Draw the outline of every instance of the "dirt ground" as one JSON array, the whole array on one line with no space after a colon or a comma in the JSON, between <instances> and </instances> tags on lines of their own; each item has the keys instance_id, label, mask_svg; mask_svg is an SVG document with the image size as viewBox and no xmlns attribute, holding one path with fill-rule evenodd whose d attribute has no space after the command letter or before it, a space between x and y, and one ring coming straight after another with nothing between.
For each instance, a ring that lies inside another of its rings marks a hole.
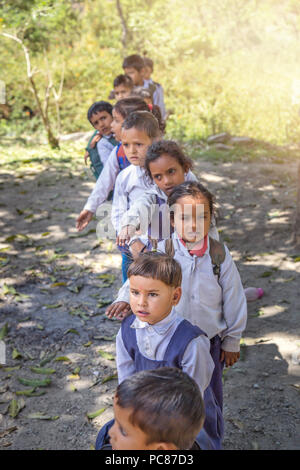
<instances>
[{"instance_id":1,"label":"dirt ground","mask_svg":"<svg viewBox=\"0 0 300 470\"><path fill-rule=\"evenodd\" d=\"M6 362L0 369L0 449L93 449L98 429L112 417L112 398L117 384L114 341L120 322L105 318L105 306L113 300L121 284L121 257L111 241L98 242L95 234L96 220L80 235L75 231L75 220L94 184L89 170L52 167L46 163L37 168L19 171L1 170L0 179L1 214L0 261L0 336L5 344ZM266 291L262 299L248 304L248 324L243 336L240 361L224 373L225 432L224 449L261 450L299 449L299 393L300 389L299 284L300 252L293 247L291 234L295 208L296 180L296 163L278 164L265 161L253 162L220 163L198 159L194 172L215 192L220 209L218 227L223 239L233 254L245 286L260 286ZM41 375L35 367L48 368L48 375ZM39 386L31 380L44 381Z\"/></svg>"}]
</instances>

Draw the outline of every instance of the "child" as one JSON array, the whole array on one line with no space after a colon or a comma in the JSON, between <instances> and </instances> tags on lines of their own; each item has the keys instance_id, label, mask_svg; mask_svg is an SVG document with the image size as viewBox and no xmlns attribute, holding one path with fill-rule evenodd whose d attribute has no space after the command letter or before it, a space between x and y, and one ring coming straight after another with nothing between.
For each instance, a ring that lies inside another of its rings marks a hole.
<instances>
[{"instance_id":1,"label":"child","mask_svg":"<svg viewBox=\"0 0 300 470\"><path fill-rule=\"evenodd\" d=\"M112 151L95 186L84 207L77 219L76 224L77 231L83 230L93 218L98 207L106 201L110 193L113 189L118 173L129 165L122 147L120 142ZM113 119L111 125L114 136L119 143L121 139L121 130L123 122L128 114L134 111L143 110L148 111L149 109L145 102L141 98L135 97L129 97L118 101L113 108L112 113Z\"/></svg>"},{"instance_id":2,"label":"child","mask_svg":"<svg viewBox=\"0 0 300 470\"><path fill-rule=\"evenodd\" d=\"M199 388L193 379L178 368L164 367L160 369L139 371L118 385L114 399L114 419L105 425L98 434L95 446L95 450L183 450L187 449L200 450L199 446L195 440L203 426L205 416L204 403Z\"/></svg>"},{"instance_id":3,"label":"child","mask_svg":"<svg viewBox=\"0 0 300 470\"><path fill-rule=\"evenodd\" d=\"M214 368L214 364L210 354L210 343L205 333L198 327L185 320L177 314L174 308L179 303L181 296L181 285L182 275L179 263L174 259L167 255L155 252L148 252L140 255L128 268L128 275L130 287L130 304L133 314L124 319L116 338L116 357L119 383L140 370L155 369L166 366L180 368L195 380L204 399L206 414L204 427L216 449L220 447L223 425L222 415L209 386Z\"/></svg>"},{"instance_id":4,"label":"child","mask_svg":"<svg viewBox=\"0 0 300 470\"><path fill-rule=\"evenodd\" d=\"M89 141L86 148L86 152L84 158L86 164L88 156L91 162L91 170L97 180L100 175L104 165L117 142L112 134L111 125L113 119L112 116L112 106L110 103L103 101L97 101L89 109L87 115L88 120L96 130Z\"/></svg>"},{"instance_id":5,"label":"child","mask_svg":"<svg viewBox=\"0 0 300 470\"><path fill-rule=\"evenodd\" d=\"M127 75L120 74L115 78L113 83L114 89L114 98L118 101L121 99L129 97L131 95L134 85L132 79Z\"/></svg>"},{"instance_id":6,"label":"child","mask_svg":"<svg viewBox=\"0 0 300 470\"><path fill-rule=\"evenodd\" d=\"M143 234L148 231L152 241L169 238L173 230L170 226L169 217L169 208L167 204L167 198L173 188L185 181L197 181L195 175L191 172L192 164L192 160L187 157L177 143L173 141L162 140L152 144L147 151L145 166L147 175L154 185L153 189L146 191L130 208L123 216L121 221L122 229L118 237L118 241L121 246L126 242L129 242L133 256L136 256L140 250L144 248L147 238L134 236L136 229L139 228ZM214 220L210 233L214 238L219 239Z\"/></svg>"},{"instance_id":7,"label":"child","mask_svg":"<svg viewBox=\"0 0 300 470\"><path fill-rule=\"evenodd\" d=\"M247 314L247 306L243 288L238 271L227 248L209 236L210 225L213 212L213 198L210 192L199 183L195 182L185 182L174 188L168 198L168 204L171 208L171 222L175 229L171 239L158 242L157 249L174 257L181 265L183 278L182 283L182 295L178 308L182 315L193 324L198 326L206 332L211 342L211 353L215 363L215 368L211 384L221 409L223 405L222 380L222 371L225 359L226 366L232 366L239 358L240 342L241 335L246 326ZM109 316L116 315L121 318L129 313L128 293L129 287L127 282L120 290L116 304L112 304L107 311ZM189 209L184 212L185 206Z\"/></svg>"},{"instance_id":8,"label":"child","mask_svg":"<svg viewBox=\"0 0 300 470\"><path fill-rule=\"evenodd\" d=\"M112 209L112 222L118 235L121 227L120 224L122 216L134 201L140 197L147 189L151 187L151 182L146 180L144 166L146 153L148 148L154 140L160 138L161 134L158 121L151 112L138 111L130 114L125 120L122 126L121 138L123 147L127 158L132 165L127 168L117 177L114 194ZM128 247L124 246L119 250L122 251L122 265L123 283L127 279L126 274L128 267L132 260Z\"/></svg>"},{"instance_id":9,"label":"child","mask_svg":"<svg viewBox=\"0 0 300 470\"><path fill-rule=\"evenodd\" d=\"M164 100L164 94L162 86L159 83L153 82L153 79L147 80L144 79L145 66L144 60L140 55L135 54L126 57L123 62L122 66L124 70L125 74L130 76L135 86L142 86L149 89L151 93L154 104L160 107L162 117L165 121L166 115Z\"/></svg>"},{"instance_id":10,"label":"child","mask_svg":"<svg viewBox=\"0 0 300 470\"><path fill-rule=\"evenodd\" d=\"M154 65L152 60L151 59L144 56L143 58L144 60L144 79L147 80L151 80L151 76L154 70Z\"/></svg>"}]
</instances>

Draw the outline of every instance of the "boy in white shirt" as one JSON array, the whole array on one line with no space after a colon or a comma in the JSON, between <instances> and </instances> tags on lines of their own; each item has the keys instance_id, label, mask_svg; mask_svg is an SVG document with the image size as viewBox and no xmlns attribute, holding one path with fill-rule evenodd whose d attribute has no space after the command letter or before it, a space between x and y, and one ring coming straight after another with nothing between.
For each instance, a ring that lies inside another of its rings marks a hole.
<instances>
[{"instance_id":1,"label":"boy in white shirt","mask_svg":"<svg viewBox=\"0 0 300 470\"><path fill-rule=\"evenodd\" d=\"M200 328L195 326L177 314L174 308L179 303L181 295L181 269L179 263L167 255L154 252L142 253L129 267L128 274L130 289L130 304L133 314L124 319L116 339L117 365L119 383L139 371L164 367L177 367L185 372L195 380L204 399L206 416L204 427L215 449L220 449L223 432L223 417L215 398L211 387L209 386L214 368L214 364L210 352L210 342L206 335Z\"/></svg>"}]
</instances>

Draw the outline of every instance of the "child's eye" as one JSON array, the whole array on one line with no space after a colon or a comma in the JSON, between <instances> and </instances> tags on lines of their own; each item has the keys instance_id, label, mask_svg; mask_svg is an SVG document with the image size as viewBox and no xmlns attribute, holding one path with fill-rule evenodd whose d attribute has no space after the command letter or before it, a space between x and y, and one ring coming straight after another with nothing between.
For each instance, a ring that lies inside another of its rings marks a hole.
<instances>
[{"instance_id":1,"label":"child's eye","mask_svg":"<svg viewBox=\"0 0 300 470\"><path fill-rule=\"evenodd\" d=\"M149 296L153 297L157 297L159 295L156 293L149 293Z\"/></svg>"},{"instance_id":2,"label":"child's eye","mask_svg":"<svg viewBox=\"0 0 300 470\"><path fill-rule=\"evenodd\" d=\"M131 293L134 295L138 295L139 294L138 291L132 290L131 289Z\"/></svg>"},{"instance_id":3,"label":"child's eye","mask_svg":"<svg viewBox=\"0 0 300 470\"><path fill-rule=\"evenodd\" d=\"M153 179L154 178L156 180L160 181L161 179L161 175L154 175Z\"/></svg>"},{"instance_id":4,"label":"child's eye","mask_svg":"<svg viewBox=\"0 0 300 470\"><path fill-rule=\"evenodd\" d=\"M170 174L173 174L177 171L175 169L171 169L167 172Z\"/></svg>"}]
</instances>

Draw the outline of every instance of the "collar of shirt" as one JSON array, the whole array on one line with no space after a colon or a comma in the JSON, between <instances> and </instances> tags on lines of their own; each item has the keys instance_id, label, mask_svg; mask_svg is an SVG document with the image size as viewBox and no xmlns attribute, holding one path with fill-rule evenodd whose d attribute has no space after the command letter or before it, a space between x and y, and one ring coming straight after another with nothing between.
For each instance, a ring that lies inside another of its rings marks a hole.
<instances>
[{"instance_id":1,"label":"collar of shirt","mask_svg":"<svg viewBox=\"0 0 300 470\"><path fill-rule=\"evenodd\" d=\"M205 253L207 249L208 241L208 236L206 235L203 240L202 240L195 245L191 250L188 250L188 251L190 255L194 255L198 257L202 257ZM186 247L186 245L185 241L180 238L180 242Z\"/></svg>"},{"instance_id":2,"label":"collar of shirt","mask_svg":"<svg viewBox=\"0 0 300 470\"><path fill-rule=\"evenodd\" d=\"M153 328L156 333L160 335L164 335L174 323L176 320L178 316L174 308L173 308L168 316L166 317L162 320L153 325L146 322L144 322L140 320L136 317L132 324L131 323L131 328L138 329L149 328Z\"/></svg>"},{"instance_id":3,"label":"collar of shirt","mask_svg":"<svg viewBox=\"0 0 300 470\"><path fill-rule=\"evenodd\" d=\"M177 233L178 232L174 232L172 236L173 243L176 251L176 247L179 252L179 254L183 255L189 258L197 257L198 256L193 253L191 254L189 250L187 248L184 242L181 241L181 239ZM207 245L205 250L201 256L202 257L206 255L209 255L209 246L210 248L209 236L207 236Z\"/></svg>"}]
</instances>

